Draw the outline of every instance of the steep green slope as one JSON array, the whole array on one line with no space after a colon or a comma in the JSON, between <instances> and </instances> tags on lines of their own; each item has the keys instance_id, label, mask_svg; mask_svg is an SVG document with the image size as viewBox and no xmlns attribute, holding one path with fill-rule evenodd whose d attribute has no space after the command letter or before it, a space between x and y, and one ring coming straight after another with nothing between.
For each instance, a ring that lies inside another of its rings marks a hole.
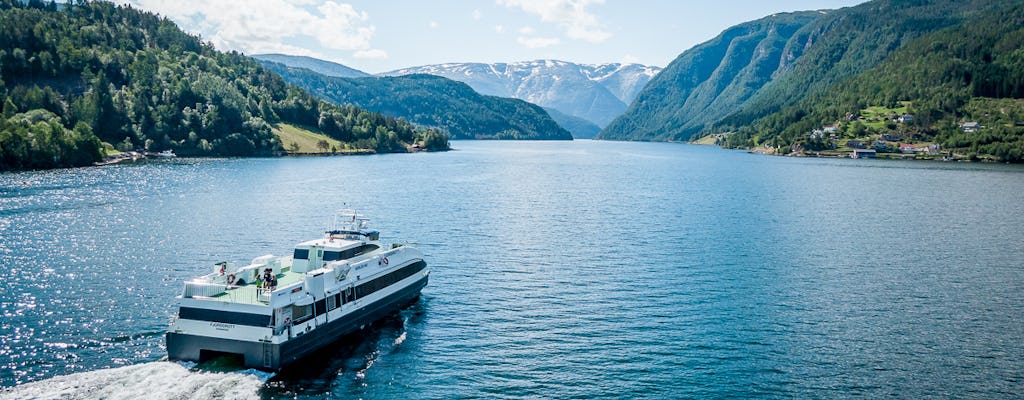
<instances>
[{"instance_id":1,"label":"steep green slope","mask_svg":"<svg viewBox=\"0 0 1024 400\"><path fill-rule=\"evenodd\" d=\"M958 24L978 13L1013 1L895 0L877 0L840 10L805 13L781 14L731 28L715 39L685 52L650 82L623 116L603 130L599 138L633 140L688 140L694 135L735 130L816 94L824 93L833 85L870 69L916 38Z\"/></svg>"},{"instance_id":2,"label":"steep green slope","mask_svg":"<svg viewBox=\"0 0 1024 400\"><path fill-rule=\"evenodd\" d=\"M279 154L283 149L269 124L279 121L318 128L353 147L382 151L406 151L407 145L417 139L413 125L353 107L342 107L323 102L286 82L253 60L236 53L222 53L183 32L169 20L147 13L103 2L64 4L60 7L35 1L0 0L0 99L4 114L0 121L0 170L89 165L101 157L100 140L126 149L139 148L155 151L170 149L181 155L231 155L238 156Z\"/></svg>"},{"instance_id":3,"label":"steep green slope","mask_svg":"<svg viewBox=\"0 0 1024 400\"><path fill-rule=\"evenodd\" d=\"M600 127L585 119L563 113L553 108L544 107L544 109L557 124L569 131L574 139L592 139L601 131Z\"/></svg>"},{"instance_id":4,"label":"steep green slope","mask_svg":"<svg viewBox=\"0 0 1024 400\"><path fill-rule=\"evenodd\" d=\"M751 124L759 119L812 96L830 91L830 86L861 73L877 65L899 49L923 35L961 24L981 12L1013 2L1012 0L876 0L856 6L835 11L804 27L787 46L787 51L805 49L792 64L770 82L738 110L720 122L715 130L724 131Z\"/></svg>"},{"instance_id":5,"label":"steep green slope","mask_svg":"<svg viewBox=\"0 0 1024 400\"><path fill-rule=\"evenodd\" d=\"M827 93L820 93L748 126L743 127L727 141L730 146L747 146L767 142L785 149L797 143L805 148L821 147L808 133L824 125L837 125L841 132L854 131L846 128L858 125L861 121L849 121L846 116L870 106L891 106L898 103L906 104L913 121L861 128L860 135L883 134L900 137L906 140L940 143L944 151L970 158L985 157L1003 161L1022 161L1024 154L1024 86L1024 4L1009 4L988 11L976 13L962 23L919 38L909 43L874 68L831 87ZM973 132L960 128L962 122L978 122L982 126Z\"/></svg>"},{"instance_id":6,"label":"steep green slope","mask_svg":"<svg viewBox=\"0 0 1024 400\"><path fill-rule=\"evenodd\" d=\"M285 79L322 97L340 104L352 104L387 115L403 118L415 124L447 131L455 139L548 139L571 140L571 134L560 126L539 106L520 100L481 95L463 83L432 75L417 74L392 77L349 78L327 77L305 69L288 67L282 64L263 62L266 67L281 74Z\"/></svg>"},{"instance_id":7,"label":"steep green slope","mask_svg":"<svg viewBox=\"0 0 1024 400\"><path fill-rule=\"evenodd\" d=\"M684 52L648 83L625 113L614 120L601 133L598 138L612 140L688 140L690 136L734 111L768 82L775 73L785 66L791 55L782 56L787 43L799 29L821 16L817 11L775 15L729 28L717 37Z\"/></svg>"}]
</instances>

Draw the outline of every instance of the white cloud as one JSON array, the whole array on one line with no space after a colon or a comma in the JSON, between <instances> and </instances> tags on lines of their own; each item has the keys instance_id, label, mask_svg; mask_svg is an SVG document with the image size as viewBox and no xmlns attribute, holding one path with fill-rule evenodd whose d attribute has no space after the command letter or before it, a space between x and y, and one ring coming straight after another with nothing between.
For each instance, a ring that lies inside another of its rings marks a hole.
<instances>
[{"instance_id":1,"label":"white cloud","mask_svg":"<svg viewBox=\"0 0 1024 400\"><path fill-rule=\"evenodd\" d=\"M223 50L237 50L245 53L282 52L293 54L309 54L310 51L288 44L304 39L313 39L321 46L327 49L387 56L384 51L372 49L371 43L376 27L370 23L368 14L357 10L350 4L328 1L318 4L309 0L250 0L243 2L233 2L210 0L116 0L121 3L164 15Z\"/></svg>"},{"instance_id":2,"label":"white cloud","mask_svg":"<svg viewBox=\"0 0 1024 400\"><path fill-rule=\"evenodd\" d=\"M437 28L439 25L440 24L436 21L431 20L428 25L429 25L430 28Z\"/></svg>"},{"instance_id":3,"label":"white cloud","mask_svg":"<svg viewBox=\"0 0 1024 400\"><path fill-rule=\"evenodd\" d=\"M475 9L471 14L472 19L476 20L480 20L482 17L482 13L479 9Z\"/></svg>"},{"instance_id":4,"label":"white cloud","mask_svg":"<svg viewBox=\"0 0 1024 400\"><path fill-rule=\"evenodd\" d=\"M357 51L352 55L356 58L365 59L387 59L388 57L387 52L383 50L377 49L370 49Z\"/></svg>"},{"instance_id":5,"label":"white cloud","mask_svg":"<svg viewBox=\"0 0 1024 400\"><path fill-rule=\"evenodd\" d=\"M613 35L598 20L597 16L588 12L586 8L592 4L602 4L605 0L496 0L497 4L512 8L519 8L526 12L538 15L543 22L554 23L563 30L568 38L596 43L604 42Z\"/></svg>"},{"instance_id":6,"label":"white cloud","mask_svg":"<svg viewBox=\"0 0 1024 400\"><path fill-rule=\"evenodd\" d=\"M556 45L560 43L560 39L553 37L545 37L537 36L536 30L531 26L524 26L516 31L520 34L517 38L517 42L529 48L541 48Z\"/></svg>"},{"instance_id":7,"label":"white cloud","mask_svg":"<svg viewBox=\"0 0 1024 400\"><path fill-rule=\"evenodd\" d=\"M626 64L635 64L640 62L639 58L630 54L627 54L622 57L621 63Z\"/></svg>"},{"instance_id":8,"label":"white cloud","mask_svg":"<svg viewBox=\"0 0 1024 400\"><path fill-rule=\"evenodd\" d=\"M496 33L500 34L504 33L505 29L505 27L504 26L499 24L494 26L494 29Z\"/></svg>"},{"instance_id":9,"label":"white cloud","mask_svg":"<svg viewBox=\"0 0 1024 400\"><path fill-rule=\"evenodd\" d=\"M520 36L517 38L517 42L529 48L541 48L559 44L560 40L558 38L538 37L534 37Z\"/></svg>"}]
</instances>

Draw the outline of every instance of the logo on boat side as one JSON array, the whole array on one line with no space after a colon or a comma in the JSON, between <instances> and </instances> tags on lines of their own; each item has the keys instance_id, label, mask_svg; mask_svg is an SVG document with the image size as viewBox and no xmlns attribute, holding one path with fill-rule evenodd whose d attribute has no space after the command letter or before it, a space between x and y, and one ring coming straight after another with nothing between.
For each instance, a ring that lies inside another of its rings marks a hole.
<instances>
[{"instance_id":1,"label":"logo on boat side","mask_svg":"<svg viewBox=\"0 0 1024 400\"><path fill-rule=\"evenodd\" d=\"M235 325L233 324L229 324L216 322L212 322L210 325L217 330L226 331L227 331L235 327Z\"/></svg>"}]
</instances>

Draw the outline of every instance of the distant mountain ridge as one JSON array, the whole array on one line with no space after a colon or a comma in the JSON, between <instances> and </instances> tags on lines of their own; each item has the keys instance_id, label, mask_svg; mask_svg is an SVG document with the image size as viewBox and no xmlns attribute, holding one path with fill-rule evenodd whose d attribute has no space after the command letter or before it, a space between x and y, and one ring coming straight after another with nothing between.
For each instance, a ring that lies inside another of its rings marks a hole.
<instances>
[{"instance_id":1,"label":"distant mountain ridge","mask_svg":"<svg viewBox=\"0 0 1024 400\"><path fill-rule=\"evenodd\" d=\"M454 139L488 139L571 140L573 136L558 124L539 106L517 99L481 95L465 84L437 76L422 74L387 77L342 78L322 75L303 68L297 68L273 62L261 61L264 67L281 75L287 81L305 89L327 100L340 104L349 104L394 117L399 117L420 126L439 129L447 133Z\"/></svg>"},{"instance_id":2,"label":"distant mountain ridge","mask_svg":"<svg viewBox=\"0 0 1024 400\"><path fill-rule=\"evenodd\" d=\"M661 71L661 67L617 63L594 65L588 65L556 60L537 60L511 63L449 63L406 68L379 74L386 76L413 74L431 74L466 83L482 94L522 99L541 106L555 109L565 114L585 119L599 126L604 126L624 111L626 107L650 80Z\"/></svg>"},{"instance_id":3,"label":"distant mountain ridge","mask_svg":"<svg viewBox=\"0 0 1024 400\"><path fill-rule=\"evenodd\" d=\"M601 128L585 119L565 114L553 108L543 108L557 124L571 133L574 139L592 139L600 133Z\"/></svg>"},{"instance_id":4,"label":"distant mountain ridge","mask_svg":"<svg viewBox=\"0 0 1024 400\"><path fill-rule=\"evenodd\" d=\"M372 76L371 74L337 63L306 56L297 56L281 54L257 54L250 57L263 61L267 61L284 64L293 67L304 68L323 75L328 76L348 78L359 78Z\"/></svg>"}]
</instances>

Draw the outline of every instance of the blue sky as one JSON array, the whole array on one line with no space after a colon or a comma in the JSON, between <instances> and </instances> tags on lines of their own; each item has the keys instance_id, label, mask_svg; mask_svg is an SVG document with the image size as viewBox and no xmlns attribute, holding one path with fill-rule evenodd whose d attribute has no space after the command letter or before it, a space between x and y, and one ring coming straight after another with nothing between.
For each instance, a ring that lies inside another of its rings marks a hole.
<instances>
[{"instance_id":1,"label":"blue sky","mask_svg":"<svg viewBox=\"0 0 1024 400\"><path fill-rule=\"evenodd\" d=\"M406 67L453 62L509 62L542 59L557 59L580 63L634 62L663 67L682 52L717 35L730 26L780 12L839 8L859 4L863 0L781 0L777 1L723 0L712 2L661 0L515 0L386 1L250 0L239 2L220 0L118 0L123 3L169 17L187 31L198 34L221 50L237 50L247 54L280 53L311 56L338 62L373 74Z\"/></svg>"}]
</instances>

